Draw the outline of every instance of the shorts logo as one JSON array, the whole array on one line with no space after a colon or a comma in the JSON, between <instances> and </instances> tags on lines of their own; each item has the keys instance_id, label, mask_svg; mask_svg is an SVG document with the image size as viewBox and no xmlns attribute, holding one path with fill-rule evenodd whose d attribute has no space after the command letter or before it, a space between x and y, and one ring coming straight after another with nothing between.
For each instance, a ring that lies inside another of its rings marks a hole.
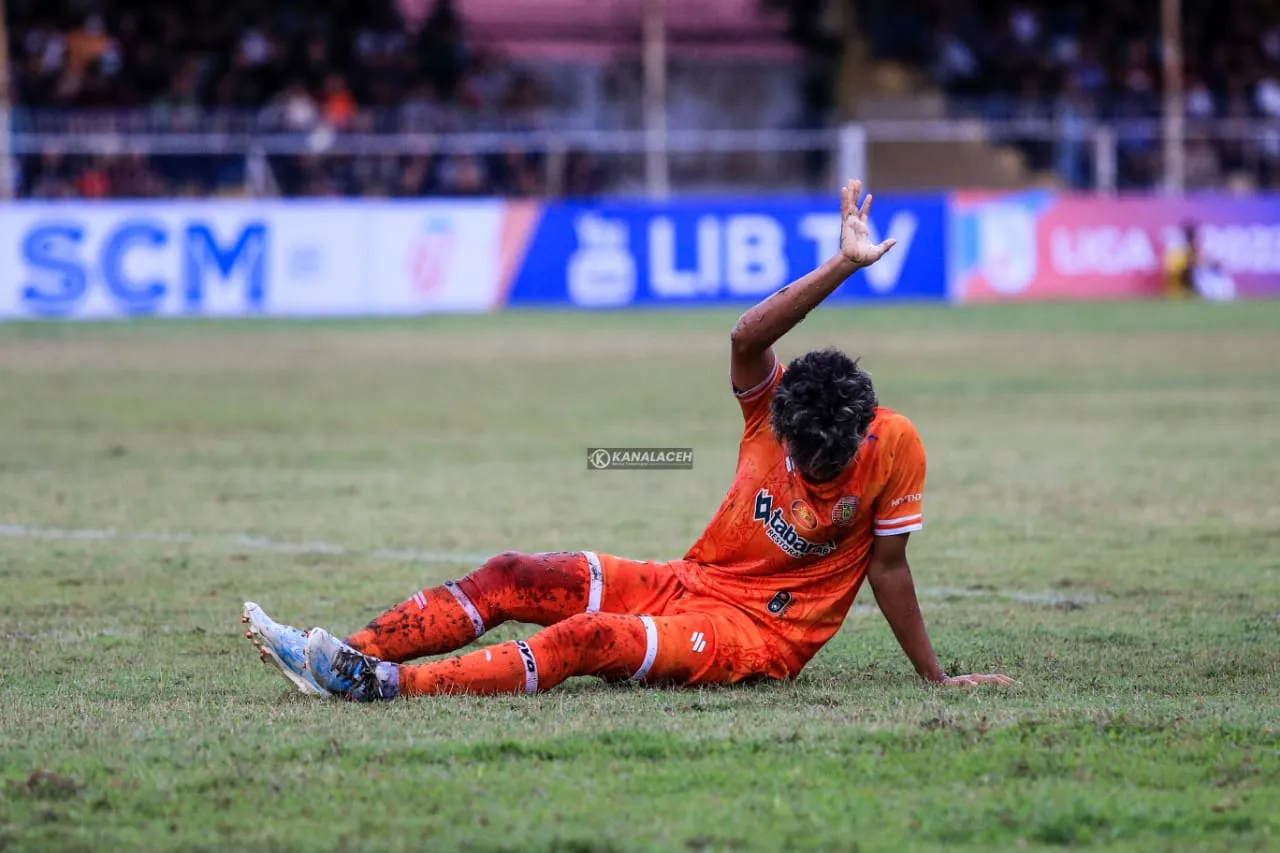
<instances>
[{"instance_id":1,"label":"shorts logo","mask_svg":"<svg viewBox=\"0 0 1280 853\"><path fill-rule=\"evenodd\" d=\"M792 600L791 593L784 591L780 591L771 599L767 606L768 611L772 614L777 615L781 614L786 608Z\"/></svg>"},{"instance_id":2,"label":"shorts logo","mask_svg":"<svg viewBox=\"0 0 1280 853\"><path fill-rule=\"evenodd\" d=\"M833 505L831 515L833 524L842 527L848 526L853 522L860 504L859 496L843 496Z\"/></svg>"},{"instance_id":3,"label":"shorts logo","mask_svg":"<svg viewBox=\"0 0 1280 853\"><path fill-rule=\"evenodd\" d=\"M796 499L791 506L791 513L799 525L808 530L814 530L818 527L817 517L813 510L806 502L801 499Z\"/></svg>"},{"instance_id":4,"label":"shorts logo","mask_svg":"<svg viewBox=\"0 0 1280 853\"><path fill-rule=\"evenodd\" d=\"M694 631L691 637L691 644L692 650L696 653L701 653L706 647L705 633Z\"/></svg>"},{"instance_id":5,"label":"shorts logo","mask_svg":"<svg viewBox=\"0 0 1280 853\"><path fill-rule=\"evenodd\" d=\"M768 490L762 488L756 496L753 519L761 523L769 539L789 556L796 558L812 556L826 557L838 549L834 539L823 542L812 542L799 535L793 525L784 519L782 509L773 507L773 499Z\"/></svg>"}]
</instances>

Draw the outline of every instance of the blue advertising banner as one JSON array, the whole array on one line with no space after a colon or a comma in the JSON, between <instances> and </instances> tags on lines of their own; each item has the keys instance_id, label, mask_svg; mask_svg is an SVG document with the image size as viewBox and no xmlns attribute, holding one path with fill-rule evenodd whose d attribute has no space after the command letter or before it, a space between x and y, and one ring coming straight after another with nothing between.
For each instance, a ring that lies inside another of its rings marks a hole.
<instances>
[{"instance_id":1,"label":"blue advertising banner","mask_svg":"<svg viewBox=\"0 0 1280 853\"><path fill-rule=\"evenodd\" d=\"M79 319L155 316L343 316L493 311L508 305L595 308L714 305L755 301L810 271L837 252L840 224L836 199L682 201L662 205L619 201L597 205L443 199L391 201L256 201L22 202L0 207L0 319ZM834 302L942 300L946 295L945 197L882 197L874 202L871 226L874 240L896 237L897 247L876 265L856 275L831 297Z\"/></svg>"},{"instance_id":2,"label":"blue advertising banner","mask_svg":"<svg viewBox=\"0 0 1280 853\"><path fill-rule=\"evenodd\" d=\"M537 220L537 206L489 200L290 202L160 201L24 203L0 206L0 319L80 319L158 316L341 316L489 311L501 307L506 282Z\"/></svg>"},{"instance_id":3,"label":"blue advertising banner","mask_svg":"<svg viewBox=\"0 0 1280 853\"><path fill-rule=\"evenodd\" d=\"M704 305L757 300L815 268L837 251L840 223L837 200L827 197L796 199L675 201L660 206L644 202L606 202L596 205L548 204L512 282L507 304L518 306L551 305L591 308L620 308L630 306ZM835 302L906 301L940 301L946 298L945 227L946 203L944 196L877 196L871 213L873 239L896 238L898 246L878 264L856 275L831 298Z\"/></svg>"}]
</instances>

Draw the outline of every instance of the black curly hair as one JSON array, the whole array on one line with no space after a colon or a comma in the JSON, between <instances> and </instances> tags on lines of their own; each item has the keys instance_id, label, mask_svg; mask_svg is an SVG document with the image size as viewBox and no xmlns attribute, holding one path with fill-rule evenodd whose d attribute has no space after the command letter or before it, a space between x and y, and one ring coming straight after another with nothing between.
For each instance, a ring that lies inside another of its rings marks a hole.
<instances>
[{"instance_id":1,"label":"black curly hair","mask_svg":"<svg viewBox=\"0 0 1280 853\"><path fill-rule=\"evenodd\" d=\"M792 361L779 383L771 402L771 424L774 435L783 444L800 473L813 481L830 480L837 476L852 462L873 418L878 402L871 378L858 363L834 347L811 352Z\"/></svg>"}]
</instances>

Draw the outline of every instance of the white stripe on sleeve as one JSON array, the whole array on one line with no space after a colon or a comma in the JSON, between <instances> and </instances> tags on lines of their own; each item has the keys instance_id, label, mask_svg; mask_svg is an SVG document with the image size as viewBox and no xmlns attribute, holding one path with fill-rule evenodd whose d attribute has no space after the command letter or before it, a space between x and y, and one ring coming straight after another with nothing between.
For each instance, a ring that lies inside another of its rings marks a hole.
<instances>
[{"instance_id":1,"label":"white stripe on sleeve","mask_svg":"<svg viewBox=\"0 0 1280 853\"><path fill-rule=\"evenodd\" d=\"M919 521L922 517L921 512L913 515L903 516L891 519L879 519L874 522L877 527L884 527L903 523Z\"/></svg>"},{"instance_id":2,"label":"white stripe on sleeve","mask_svg":"<svg viewBox=\"0 0 1280 853\"><path fill-rule=\"evenodd\" d=\"M924 527L922 523L901 527L889 528L876 528L873 535L880 536L891 536L915 532L920 530Z\"/></svg>"}]
</instances>

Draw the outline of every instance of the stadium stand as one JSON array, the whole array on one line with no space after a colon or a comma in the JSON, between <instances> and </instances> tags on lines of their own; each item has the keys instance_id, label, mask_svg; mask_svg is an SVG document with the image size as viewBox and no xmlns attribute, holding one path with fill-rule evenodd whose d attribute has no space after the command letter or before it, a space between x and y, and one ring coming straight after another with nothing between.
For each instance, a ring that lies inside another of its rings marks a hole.
<instances>
[{"instance_id":1,"label":"stadium stand","mask_svg":"<svg viewBox=\"0 0 1280 853\"><path fill-rule=\"evenodd\" d=\"M44 133L104 131L313 133L531 131L553 127L585 130L638 129L641 125L638 37L643 3L633 0L585 4L554 0L515 4L486 0L458 4L442 0L310 3L293 0L271 4L194 2L184 9L134 0L99 0L89 9L29 0L10 2L9 26L14 62L18 129ZM785 14L761 15L754 0L719 0L695 5L672 4L668 22L671 63L670 120L672 129L786 127L806 121L796 98L795 48L787 39ZM540 155L514 149L481 155L270 157L271 175L284 195L540 194L547 191ZM197 194L239 190L245 179L242 156L89 157L64 155L53 145L21 161L24 194L35 196ZM563 192L583 196L603 189L607 170L586 151L568 151Z\"/></svg>"},{"instance_id":2,"label":"stadium stand","mask_svg":"<svg viewBox=\"0 0 1280 853\"><path fill-rule=\"evenodd\" d=\"M642 154L573 145L559 151L512 141L473 151L431 147L438 134L638 131L644 124L639 40L644 0L526 0L397 0L251 3L246 0L195 0L183 5L111 0L84 3L9 0L8 15L16 129L48 141L19 158L20 192L33 198L237 194L254 181L286 196L585 195L636 189ZM879 185L889 188L1092 186L1097 176L1089 134L1099 121L1114 127L1118 188L1150 188L1161 173L1159 4L1139 0L986 0L960 3L941 0L706 0L668 4L668 127L673 131L821 131L845 119L949 122L953 136L944 143L905 136L872 138L867 154ZM1262 0L1185 0L1189 185L1194 188L1240 181L1274 187L1280 175L1280 5ZM672 182L708 190L767 175L780 189L828 183L829 146L799 142L776 151L672 152ZM66 152L57 136L96 133L268 134L307 141L306 151L266 151L259 160L213 150ZM394 133L419 135L417 151L328 150L334 137Z\"/></svg>"},{"instance_id":3,"label":"stadium stand","mask_svg":"<svg viewBox=\"0 0 1280 853\"><path fill-rule=\"evenodd\" d=\"M1149 0L1002 0L956 3L939 0L860 0L856 35L874 61L894 69L901 80L894 91L934 92L938 97L912 99L918 114L993 122L1043 121L1056 124L1057 142L1032 141L1018 146L1018 167L1052 175L1056 182L1076 189L1092 185L1090 158L1080 135L1071 131L1100 120L1116 127L1119 189L1153 187L1162 167L1158 134L1152 129L1162 103L1160 4ZM1280 180L1280 128L1249 123L1280 120L1280 5L1266 0L1234 0L1230 3L1182 0L1182 27L1186 88L1188 187L1216 187L1233 177L1274 188ZM871 99L859 112L864 118L885 114L883 104Z\"/></svg>"}]
</instances>

